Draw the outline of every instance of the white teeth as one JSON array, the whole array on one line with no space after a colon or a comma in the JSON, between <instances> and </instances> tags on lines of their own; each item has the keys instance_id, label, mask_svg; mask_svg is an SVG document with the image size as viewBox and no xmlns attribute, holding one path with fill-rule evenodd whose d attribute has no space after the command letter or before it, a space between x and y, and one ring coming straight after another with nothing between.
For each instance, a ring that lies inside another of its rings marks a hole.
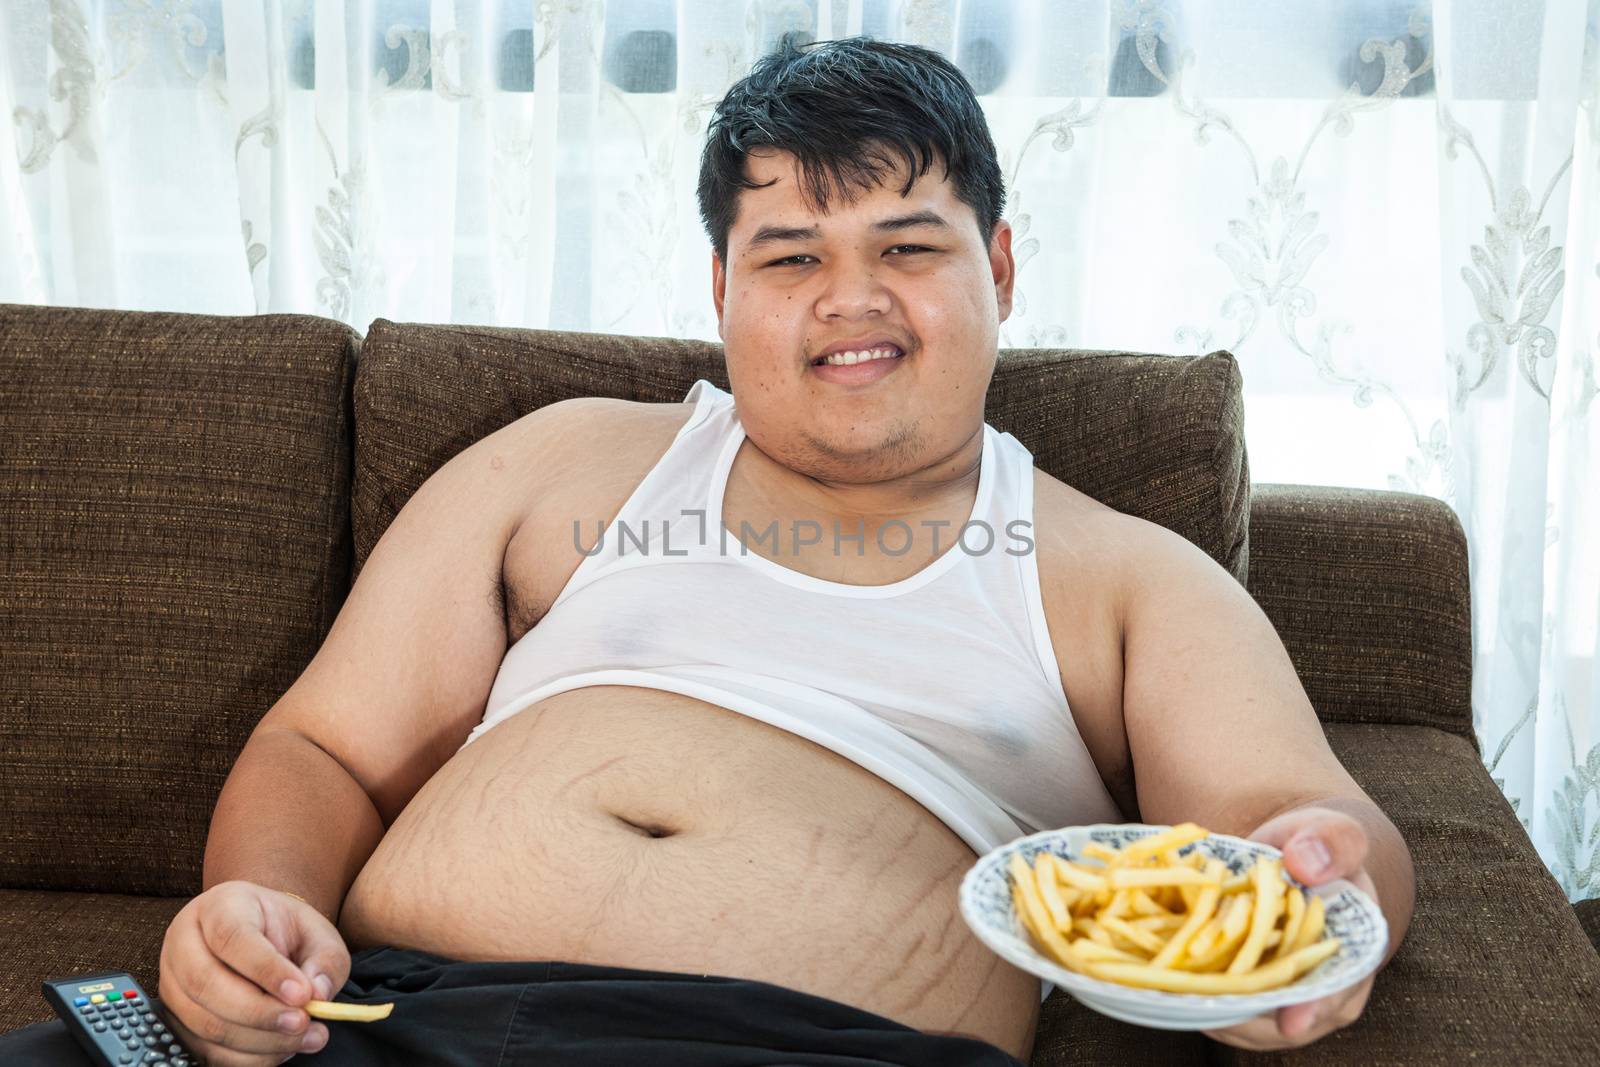
<instances>
[{"instance_id":1,"label":"white teeth","mask_svg":"<svg viewBox=\"0 0 1600 1067\"><path fill-rule=\"evenodd\" d=\"M824 363L832 366L847 365L878 359L893 358L899 354L893 347L886 347L865 351L838 353L825 358Z\"/></svg>"}]
</instances>

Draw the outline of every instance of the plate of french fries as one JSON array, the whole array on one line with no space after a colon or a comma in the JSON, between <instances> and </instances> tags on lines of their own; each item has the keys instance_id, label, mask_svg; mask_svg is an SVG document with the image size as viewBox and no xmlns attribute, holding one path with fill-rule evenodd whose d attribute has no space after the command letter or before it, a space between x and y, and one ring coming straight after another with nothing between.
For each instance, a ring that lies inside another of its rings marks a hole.
<instances>
[{"instance_id":1,"label":"plate of french fries","mask_svg":"<svg viewBox=\"0 0 1600 1067\"><path fill-rule=\"evenodd\" d=\"M1007 961L1060 987L1092 1009L1122 1021L1161 1029L1198 1031L1226 1027L1283 1006L1318 999L1355 984L1377 969L1387 948L1388 926L1377 903L1347 880L1308 889L1287 874L1277 848L1185 825L1103 824L1049 830L1015 840L982 856L962 880L959 899L961 914L980 940Z\"/></svg>"}]
</instances>

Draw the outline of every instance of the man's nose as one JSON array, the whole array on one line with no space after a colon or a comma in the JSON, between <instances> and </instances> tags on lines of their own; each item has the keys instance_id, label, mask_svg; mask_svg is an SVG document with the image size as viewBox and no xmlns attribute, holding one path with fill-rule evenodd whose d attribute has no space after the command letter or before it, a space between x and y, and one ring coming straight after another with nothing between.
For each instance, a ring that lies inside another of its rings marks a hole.
<instances>
[{"instance_id":1,"label":"man's nose","mask_svg":"<svg viewBox=\"0 0 1600 1067\"><path fill-rule=\"evenodd\" d=\"M881 314L888 314L892 301L892 295L883 283L877 264L847 263L834 263L829 269L823 294L818 301L817 312L820 317L859 318L875 311Z\"/></svg>"}]
</instances>

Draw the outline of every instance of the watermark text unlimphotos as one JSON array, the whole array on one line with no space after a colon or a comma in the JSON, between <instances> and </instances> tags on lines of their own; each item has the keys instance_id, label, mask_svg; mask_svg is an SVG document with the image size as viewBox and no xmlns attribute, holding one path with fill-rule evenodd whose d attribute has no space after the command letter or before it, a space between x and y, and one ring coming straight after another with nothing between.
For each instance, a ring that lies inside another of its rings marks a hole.
<instances>
[{"instance_id":1,"label":"watermark text unlimphotos","mask_svg":"<svg viewBox=\"0 0 1600 1067\"><path fill-rule=\"evenodd\" d=\"M1001 545L993 527L982 519L969 519L954 533L954 542L966 555L979 556L998 549L1013 557L1032 553L1031 520L1016 519L1004 524L1005 538L1012 544ZM689 547L671 545L673 525L667 520L629 522L619 519L614 522L617 533L614 551L620 557L628 544L638 553L680 557L690 555ZM838 520L833 520L831 542L825 541L824 525L814 520L796 520L790 524L789 545L796 556L804 548L828 544L834 557L842 554L844 544L855 544L857 556L865 556L867 540L864 521L857 521L855 533L843 531ZM898 557L911 551L916 538L910 523L893 519L881 524L872 539L880 553ZM770 545L773 555L781 554L780 523L776 518L760 529L741 519L736 543L738 555L748 555L750 545ZM585 556L594 556L605 550L606 523L596 520L593 543L584 544L581 519L572 521L573 547ZM940 539L953 523L947 520L922 520L918 525L933 531L933 555L940 555L950 543ZM703 548L708 542L707 509L680 509L681 516L697 518L699 535L690 543ZM727 555L733 531L718 523L718 553Z\"/></svg>"}]
</instances>

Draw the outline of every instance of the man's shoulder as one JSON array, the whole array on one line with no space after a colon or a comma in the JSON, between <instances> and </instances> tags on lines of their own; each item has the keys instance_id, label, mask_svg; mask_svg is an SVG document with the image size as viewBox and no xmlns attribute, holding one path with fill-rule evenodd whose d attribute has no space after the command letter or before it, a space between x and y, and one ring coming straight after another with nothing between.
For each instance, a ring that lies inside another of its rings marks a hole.
<instances>
[{"instance_id":1,"label":"man's shoulder","mask_svg":"<svg viewBox=\"0 0 1600 1067\"><path fill-rule=\"evenodd\" d=\"M1129 595L1152 566L1170 563L1176 555L1182 555L1187 544L1179 534L1147 519L1111 507L1035 467L1034 476L1034 533L1041 583L1057 582L1076 589L1092 584L1098 592L1120 603Z\"/></svg>"},{"instance_id":2,"label":"man's shoulder","mask_svg":"<svg viewBox=\"0 0 1600 1067\"><path fill-rule=\"evenodd\" d=\"M516 424L523 428L525 436L538 440L562 432L578 432L601 436L615 432L621 427L663 422L677 418L681 422L692 410L694 404L685 402L653 403L606 396L584 396L569 398L544 405L516 420Z\"/></svg>"},{"instance_id":3,"label":"man's shoulder","mask_svg":"<svg viewBox=\"0 0 1600 1067\"><path fill-rule=\"evenodd\" d=\"M1182 535L1158 523L1110 507L1036 469L1034 536L1038 543L1040 582L1067 582L1074 587L1091 580L1101 592L1109 595L1126 623L1125 610L1141 597L1161 597L1163 588L1173 582L1190 583L1222 569L1209 555Z\"/></svg>"},{"instance_id":4,"label":"man's shoulder","mask_svg":"<svg viewBox=\"0 0 1600 1067\"><path fill-rule=\"evenodd\" d=\"M517 438L521 468L530 472L530 487L536 497L568 503L602 504L619 493L624 497L660 457L693 411L693 404L680 402L652 403L609 397L576 397L546 405L518 420Z\"/></svg>"},{"instance_id":5,"label":"man's shoulder","mask_svg":"<svg viewBox=\"0 0 1600 1067\"><path fill-rule=\"evenodd\" d=\"M1033 472L1034 532L1042 553L1066 552L1078 557L1086 552L1109 553L1114 556L1123 548L1122 541L1141 520L1106 505L1074 487L1035 467Z\"/></svg>"},{"instance_id":6,"label":"man's shoulder","mask_svg":"<svg viewBox=\"0 0 1600 1067\"><path fill-rule=\"evenodd\" d=\"M692 413L693 404L682 402L653 403L603 396L569 398L542 406L517 420L517 438L528 461L562 470L589 469L591 462L606 466L625 463L631 453L647 453L659 442L664 447Z\"/></svg>"}]
</instances>

